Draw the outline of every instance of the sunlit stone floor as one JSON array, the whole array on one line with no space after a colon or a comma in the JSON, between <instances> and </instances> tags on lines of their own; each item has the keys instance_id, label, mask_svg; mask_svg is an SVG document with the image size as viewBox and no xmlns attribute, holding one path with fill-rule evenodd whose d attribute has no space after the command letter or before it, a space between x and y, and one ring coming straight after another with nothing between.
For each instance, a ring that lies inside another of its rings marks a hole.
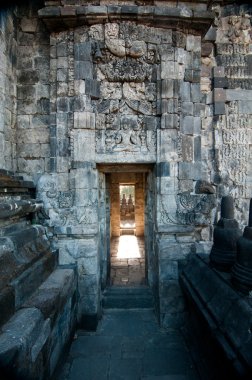
<instances>
[{"instance_id":1,"label":"sunlit stone floor","mask_svg":"<svg viewBox=\"0 0 252 380\"><path fill-rule=\"evenodd\" d=\"M140 285L145 285L145 258L144 237L137 237L133 235L123 235L119 237L113 237L111 240L110 250L111 254L111 274L110 272L111 285L129 286Z\"/></svg>"}]
</instances>

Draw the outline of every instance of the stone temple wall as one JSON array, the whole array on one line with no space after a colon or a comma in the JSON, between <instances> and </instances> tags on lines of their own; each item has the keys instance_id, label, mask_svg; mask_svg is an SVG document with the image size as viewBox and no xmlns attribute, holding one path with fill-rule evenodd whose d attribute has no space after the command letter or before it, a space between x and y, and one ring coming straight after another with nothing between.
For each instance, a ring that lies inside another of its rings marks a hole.
<instances>
[{"instance_id":1,"label":"stone temple wall","mask_svg":"<svg viewBox=\"0 0 252 380\"><path fill-rule=\"evenodd\" d=\"M142 1L105 1L64 1L31 2L31 6L17 8L17 118L16 155L18 172L37 183L39 199L43 200L50 217L48 228L53 237L53 243L59 250L59 261L61 265L76 264L79 277L79 322L100 314L101 282L105 284L104 269L106 265L109 230L109 187L105 175L99 171L99 165L150 165L152 169L147 179L145 191L146 197L145 224L148 235L146 242L149 264L149 281L154 289L162 324L168 326L181 323L184 312L183 298L178 283L178 277L181 266L190 253L211 251L213 223L218 219L219 203L222 196L231 193L235 198L237 219L244 225L251 191L251 56L251 5L226 5L221 8L217 1L212 9L207 9L207 2Z\"/></svg>"},{"instance_id":2,"label":"stone temple wall","mask_svg":"<svg viewBox=\"0 0 252 380\"><path fill-rule=\"evenodd\" d=\"M16 82L17 88L17 133L16 137L17 151L17 169L19 173L37 182L39 176L44 173L50 171L49 160L50 155L49 136L50 126L53 125L53 116L50 112L50 84L49 79L50 55L49 34L43 22L38 19L38 8L43 5L43 1L30 1L17 8L17 78Z\"/></svg>"},{"instance_id":3,"label":"stone temple wall","mask_svg":"<svg viewBox=\"0 0 252 380\"><path fill-rule=\"evenodd\" d=\"M16 170L16 63L17 57L16 52L17 48L16 29L16 21L15 12L5 9L0 14L0 167L3 169L12 170Z\"/></svg>"}]
</instances>

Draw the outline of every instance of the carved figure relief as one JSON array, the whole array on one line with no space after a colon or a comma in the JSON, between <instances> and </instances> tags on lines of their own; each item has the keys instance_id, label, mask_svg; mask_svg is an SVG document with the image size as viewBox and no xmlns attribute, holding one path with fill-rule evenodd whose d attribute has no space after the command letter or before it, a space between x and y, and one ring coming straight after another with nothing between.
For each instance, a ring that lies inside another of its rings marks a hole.
<instances>
[{"instance_id":1,"label":"carved figure relief","mask_svg":"<svg viewBox=\"0 0 252 380\"><path fill-rule=\"evenodd\" d=\"M156 144L156 135L154 130L149 131L143 124L143 119L141 115L156 115L156 108L157 90L155 80L152 79L153 63L158 62L158 50L157 45L145 42L145 36L149 29L132 22L126 22L116 23L114 22L103 25L93 25L90 29L89 34L92 45L97 40L100 47L100 60L96 62L96 70L97 80L100 81L101 98L95 103L96 111L96 153L100 154L109 153L121 154L149 152L155 154Z\"/></svg>"},{"instance_id":2,"label":"carved figure relief","mask_svg":"<svg viewBox=\"0 0 252 380\"><path fill-rule=\"evenodd\" d=\"M119 25L115 23L105 24L105 42L106 46L112 54L118 57L123 57L128 56L134 58L139 58L143 56L146 52L146 43L143 41L137 41L132 38L131 40L129 35L123 39L119 38Z\"/></svg>"},{"instance_id":3,"label":"carved figure relief","mask_svg":"<svg viewBox=\"0 0 252 380\"><path fill-rule=\"evenodd\" d=\"M96 130L96 148L98 153L103 153L124 152L128 153L137 152L146 152L151 151L155 148L155 144L153 141L155 135L151 132L148 134L146 130L142 119L137 116L127 115L121 116L121 118L116 128L108 128L105 130Z\"/></svg>"},{"instance_id":4,"label":"carved figure relief","mask_svg":"<svg viewBox=\"0 0 252 380\"><path fill-rule=\"evenodd\" d=\"M73 202L74 198L73 197L73 193L70 191L60 191L58 197L59 208L69 208L73 206Z\"/></svg>"},{"instance_id":5,"label":"carved figure relief","mask_svg":"<svg viewBox=\"0 0 252 380\"><path fill-rule=\"evenodd\" d=\"M250 115L243 114L240 118L238 104L237 100L226 104L226 115L219 119L219 126L221 137L222 150L221 148L219 154L218 168L222 177L226 175L234 189L233 195L246 196L246 187L248 164L250 158L250 154L248 140L248 136L250 125Z\"/></svg>"}]
</instances>

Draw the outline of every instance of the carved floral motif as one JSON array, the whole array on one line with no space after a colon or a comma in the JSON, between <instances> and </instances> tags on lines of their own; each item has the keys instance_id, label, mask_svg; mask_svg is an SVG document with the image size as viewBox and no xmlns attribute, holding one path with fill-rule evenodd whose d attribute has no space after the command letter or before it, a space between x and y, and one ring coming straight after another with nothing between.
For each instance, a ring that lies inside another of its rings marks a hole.
<instances>
[{"instance_id":1,"label":"carved floral motif","mask_svg":"<svg viewBox=\"0 0 252 380\"><path fill-rule=\"evenodd\" d=\"M176 211L170 212L165 205L165 201L163 198L161 201L161 222L165 224L186 225L208 225L211 214L212 209L216 206L216 198L214 194L192 194L185 192L176 196L177 207Z\"/></svg>"},{"instance_id":2,"label":"carved floral motif","mask_svg":"<svg viewBox=\"0 0 252 380\"><path fill-rule=\"evenodd\" d=\"M102 65L100 65L100 69L107 79L108 81L115 82L142 82L146 80L150 79L151 71L151 67L147 63L143 62L143 63L130 59L128 60L115 60L112 62Z\"/></svg>"}]
</instances>

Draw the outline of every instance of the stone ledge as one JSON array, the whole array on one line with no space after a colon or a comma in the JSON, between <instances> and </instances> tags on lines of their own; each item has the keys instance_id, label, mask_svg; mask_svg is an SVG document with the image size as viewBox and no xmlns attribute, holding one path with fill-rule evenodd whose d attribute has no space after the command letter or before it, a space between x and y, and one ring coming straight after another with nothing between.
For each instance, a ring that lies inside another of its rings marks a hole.
<instances>
[{"instance_id":1,"label":"stone ledge","mask_svg":"<svg viewBox=\"0 0 252 380\"><path fill-rule=\"evenodd\" d=\"M214 14L210 11L199 12L195 11L185 12L183 8L162 6L138 6L134 5L130 6L126 5L119 6L115 5L101 6L94 6L90 5L84 6L70 6L48 6L41 9L38 12L39 17L44 21L50 31L64 30L70 26L75 27L88 24L89 25L97 24L98 21L102 23L112 21L129 20L143 21L147 23L151 26L162 27L167 29L170 28L184 29L185 27L198 33L204 35L211 25L214 19Z\"/></svg>"},{"instance_id":2,"label":"stone ledge","mask_svg":"<svg viewBox=\"0 0 252 380\"><path fill-rule=\"evenodd\" d=\"M4 379L44 379L51 378L61 354L68 343L70 338L73 334L76 322L76 286L77 278L74 269L57 268L46 280L31 297L1 328L0 341L0 372Z\"/></svg>"},{"instance_id":3,"label":"stone ledge","mask_svg":"<svg viewBox=\"0 0 252 380\"><path fill-rule=\"evenodd\" d=\"M63 309L64 305L70 297L72 297L75 291L77 286L75 273L73 269L65 269L61 268L55 270L39 287L31 297L27 301L24 305L24 307L32 308L34 307L40 310L44 316L44 318L49 318L53 321L58 313Z\"/></svg>"},{"instance_id":4,"label":"stone ledge","mask_svg":"<svg viewBox=\"0 0 252 380\"><path fill-rule=\"evenodd\" d=\"M180 283L185 295L189 302L191 313L200 316L201 323L206 327L209 334L214 340L223 353L223 357L229 366L237 375L245 379L251 374L252 368L252 359L251 355L252 345L252 339L250 330L252 319L252 303L249 297L243 296L232 288L228 275L224 275L209 267L207 260L197 255L192 255L180 276Z\"/></svg>"}]
</instances>

